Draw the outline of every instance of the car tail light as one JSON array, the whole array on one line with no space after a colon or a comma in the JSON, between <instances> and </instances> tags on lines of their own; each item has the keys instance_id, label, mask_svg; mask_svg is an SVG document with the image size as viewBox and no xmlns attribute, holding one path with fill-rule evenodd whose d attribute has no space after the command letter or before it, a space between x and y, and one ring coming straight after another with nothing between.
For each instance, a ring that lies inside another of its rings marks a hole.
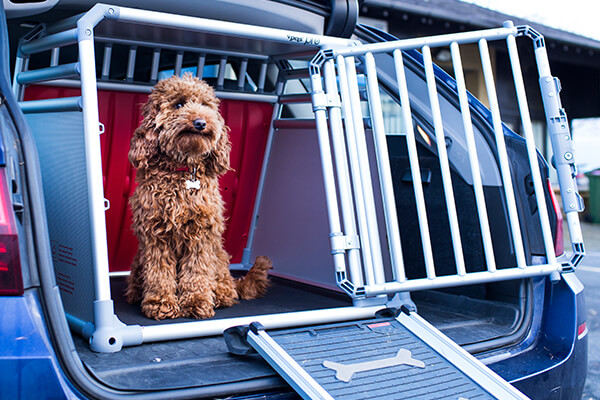
<instances>
[{"instance_id":1,"label":"car tail light","mask_svg":"<svg viewBox=\"0 0 600 400\"><path fill-rule=\"evenodd\" d=\"M23 286L19 253L18 239L14 217L12 210L11 201L6 178L6 173L4 169L0 169L0 295L19 295L23 294Z\"/></svg>"},{"instance_id":2,"label":"car tail light","mask_svg":"<svg viewBox=\"0 0 600 400\"><path fill-rule=\"evenodd\" d=\"M560 255L564 253L565 250L564 245L563 222L563 218L561 210L558 201L556 197L552 186L548 178L547 182L550 195L552 202L553 208L556 215L556 223L554 243L555 251L556 255Z\"/></svg>"}]
</instances>

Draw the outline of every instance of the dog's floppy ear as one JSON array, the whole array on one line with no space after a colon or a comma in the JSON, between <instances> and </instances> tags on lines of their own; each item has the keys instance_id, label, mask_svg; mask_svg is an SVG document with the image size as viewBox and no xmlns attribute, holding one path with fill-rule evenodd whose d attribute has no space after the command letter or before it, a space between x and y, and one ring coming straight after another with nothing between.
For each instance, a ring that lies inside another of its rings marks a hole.
<instances>
[{"instance_id":1,"label":"dog's floppy ear","mask_svg":"<svg viewBox=\"0 0 600 400\"><path fill-rule=\"evenodd\" d=\"M228 133L230 129L225 124L223 118L219 114L220 133L220 137L215 147L210 153L205 161L207 172L212 172L220 176L230 170L230 158L231 144Z\"/></svg>"},{"instance_id":2,"label":"dog's floppy ear","mask_svg":"<svg viewBox=\"0 0 600 400\"><path fill-rule=\"evenodd\" d=\"M153 114L155 114L151 100L142 107L142 114L144 118L140 126L135 131L130 143L130 150L128 156L130 162L136 170L147 169L149 165L149 161L154 157L158 155L158 133L155 126Z\"/></svg>"}]
</instances>

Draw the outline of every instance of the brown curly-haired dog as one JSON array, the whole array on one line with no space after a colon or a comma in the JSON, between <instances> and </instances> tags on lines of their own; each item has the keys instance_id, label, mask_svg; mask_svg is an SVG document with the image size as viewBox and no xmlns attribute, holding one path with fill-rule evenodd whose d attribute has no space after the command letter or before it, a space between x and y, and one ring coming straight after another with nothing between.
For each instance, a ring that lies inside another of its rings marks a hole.
<instances>
[{"instance_id":1,"label":"brown curly-haired dog","mask_svg":"<svg viewBox=\"0 0 600 400\"><path fill-rule=\"evenodd\" d=\"M130 303L141 303L141 308L146 317L158 319L183 317L206 318L214 316L214 308L232 306L238 298L252 299L263 295L269 283L267 273L271 266L270 259L260 256L243 279L234 280L229 271L229 256L223 247L224 215L224 204L219 191L218 177L229 170L229 155L231 147L227 127L218 111L219 103L210 85L186 73L183 77L171 77L157 83L142 109L143 121L134 133L128 158L136 170L137 186L129 201L133 214L133 229L139 240L139 247L131 267L126 296Z\"/></svg>"}]
</instances>

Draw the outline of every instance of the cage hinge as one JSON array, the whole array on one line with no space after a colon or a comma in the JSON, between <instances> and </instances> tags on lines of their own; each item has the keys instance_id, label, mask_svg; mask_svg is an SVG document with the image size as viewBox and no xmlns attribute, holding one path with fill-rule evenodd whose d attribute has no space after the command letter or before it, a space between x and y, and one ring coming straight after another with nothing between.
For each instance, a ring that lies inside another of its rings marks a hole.
<instances>
[{"instance_id":1,"label":"cage hinge","mask_svg":"<svg viewBox=\"0 0 600 400\"><path fill-rule=\"evenodd\" d=\"M347 250L352 249L360 249L360 241L358 235L344 235L340 232L330 234L331 252L332 254L336 254L343 253Z\"/></svg>"},{"instance_id":2,"label":"cage hinge","mask_svg":"<svg viewBox=\"0 0 600 400\"><path fill-rule=\"evenodd\" d=\"M315 92L312 94L313 110L314 111L320 110L324 110L328 108L336 107L341 108L341 102L340 98L338 94L330 93L325 93L321 91L319 92Z\"/></svg>"}]
</instances>

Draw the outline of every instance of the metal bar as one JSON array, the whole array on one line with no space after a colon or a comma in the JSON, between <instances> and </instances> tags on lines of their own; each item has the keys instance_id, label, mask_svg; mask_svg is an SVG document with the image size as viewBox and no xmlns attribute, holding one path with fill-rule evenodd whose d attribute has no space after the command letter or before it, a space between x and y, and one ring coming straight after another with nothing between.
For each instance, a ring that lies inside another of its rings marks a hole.
<instances>
[{"instance_id":1,"label":"metal bar","mask_svg":"<svg viewBox=\"0 0 600 400\"><path fill-rule=\"evenodd\" d=\"M203 79L205 62L206 60L206 55L205 53L201 53L198 57L197 66L197 76L199 79Z\"/></svg>"},{"instance_id":2,"label":"metal bar","mask_svg":"<svg viewBox=\"0 0 600 400\"><path fill-rule=\"evenodd\" d=\"M348 169L348 161L344 136L340 101L336 79L334 60L327 60L323 67L323 74L325 85L327 99L332 105L329 109L329 123L331 130L331 140L334 152L335 166L337 174L338 187L344 232L352 241L357 234L356 222L354 216L355 211L350 180L350 175ZM348 265L350 272L351 282L355 285L362 284L360 279L355 281L353 277L360 277L361 265L359 247L347 249L348 259Z\"/></svg>"},{"instance_id":3,"label":"metal bar","mask_svg":"<svg viewBox=\"0 0 600 400\"><path fill-rule=\"evenodd\" d=\"M515 268L499 269L493 272L488 271L476 272L472 272L462 276L458 275L451 275L439 276L432 280L427 278L414 279L410 279L405 282L389 282L382 284L365 286L364 289L367 297L390 293L401 292L406 292L429 289L437 289L446 287L467 285L483 283L494 281L508 280L550 275L551 273L559 271L559 265L542 264L544 265L536 265L525 268Z\"/></svg>"},{"instance_id":4,"label":"metal bar","mask_svg":"<svg viewBox=\"0 0 600 400\"><path fill-rule=\"evenodd\" d=\"M153 51L152 59L151 70L150 82L154 83L158 80L158 76L160 65L161 48L154 48Z\"/></svg>"},{"instance_id":5,"label":"metal bar","mask_svg":"<svg viewBox=\"0 0 600 400\"><path fill-rule=\"evenodd\" d=\"M407 145L412 179L420 231L426 272L428 280L436 277L430 234L426 209L416 141L412 120L412 116L403 59L401 50L394 50L393 53L402 115L403 113L403 123L406 134Z\"/></svg>"},{"instance_id":6,"label":"metal bar","mask_svg":"<svg viewBox=\"0 0 600 400\"><path fill-rule=\"evenodd\" d=\"M338 56L336 60L337 65L344 120L346 136L346 141L348 149L348 156L352 173L351 175L354 192L354 197L356 204L356 213L361 242L361 247L365 271L369 270L367 265L373 262L372 252L369 238L364 235L368 235L366 205L360 172L360 162L358 156L358 151L356 141L353 134L355 132L353 115L348 84L348 79L344 57ZM352 277L352 282L357 286L362 286L364 282L363 274L359 271L356 275Z\"/></svg>"},{"instance_id":7,"label":"metal bar","mask_svg":"<svg viewBox=\"0 0 600 400\"><path fill-rule=\"evenodd\" d=\"M95 298L97 302L111 301L108 258L104 201L100 137L99 130L98 97L96 85L96 74L93 35L89 35L88 38L79 42L79 59L81 66L81 87L83 107L84 141L86 161L86 166L91 224L91 238L93 245L93 264L95 284Z\"/></svg>"},{"instance_id":8,"label":"metal bar","mask_svg":"<svg viewBox=\"0 0 600 400\"><path fill-rule=\"evenodd\" d=\"M219 65L217 81L217 89L222 89L224 84L225 75L227 63L227 56L224 56L220 58Z\"/></svg>"},{"instance_id":9,"label":"metal bar","mask_svg":"<svg viewBox=\"0 0 600 400\"><path fill-rule=\"evenodd\" d=\"M82 97L68 97L66 98L59 98L40 100L36 100L19 102L22 112L26 114L39 113L61 112L72 111L82 111Z\"/></svg>"},{"instance_id":10,"label":"metal bar","mask_svg":"<svg viewBox=\"0 0 600 400\"><path fill-rule=\"evenodd\" d=\"M28 60L20 56L16 56L13 78L12 83L12 90L16 100L21 102L23 95L23 86L17 82L17 78L18 74L22 72L27 70Z\"/></svg>"},{"instance_id":11,"label":"metal bar","mask_svg":"<svg viewBox=\"0 0 600 400\"><path fill-rule=\"evenodd\" d=\"M366 53L365 57L365 61L367 81L367 87L370 110L370 115L372 123L379 175L387 231L388 245L390 250L391 262L395 280L402 282L406 280L400 236L400 232L393 188L393 183L385 129L384 125L376 66L374 58L371 53ZM379 268L383 269L383 265Z\"/></svg>"},{"instance_id":12,"label":"metal bar","mask_svg":"<svg viewBox=\"0 0 600 400\"><path fill-rule=\"evenodd\" d=\"M521 68L515 36L510 34L507 38L508 51L510 60L521 118L531 170L533 184L538 210L546 254L549 264L557 263L551 231L544 190L542 182L538 158L538 154L536 149L533 131Z\"/></svg>"},{"instance_id":13,"label":"metal bar","mask_svg":"<svg viewBox=\"0 0 600 400\"><path fill-rule=\"evenodd\" d=\"M515 195L504 137L504 133L501 119L491 63L487 41L481 38L479 45L483 73L491 111L500 168L507 205L511 230L517 263L518 268L526 268L526 263L519 219L516 206Z\"/></svg>"},{"instance_id":14,"label":"metal bar","mask_svg":"<svg viewBox=\"0 0 600 400\"><path fill-rule=\"evenodd\" d=\"M295 79L308 78L309 76L309 71L307 68L305 68L300 69L284 70L285 78L286 79Z\"/></svg>"},{"instance_id":15,"label":"metal bar","mask_svg":"<svg viewBox=\"0 0 600 400\"><path fill-rule=\"evenodd\" d=\"M143 343L206 336L221 335L225 329L233 326L246 325L257 321L267 329L275 329L317 324L340 322L372 317L379 310L385 307L384 305L366 307L345 307L263 315L199 321L158 325L142 326Z\"/></svg>"},{"instance_id":16,"label":"metal bar","mask_svg":"<svg viewBox=\"0 0 600 400\"><path fill-rule=\"evenodd\" d=\"M464 75L460 53L459 44L454 41L450 47L455 74L455 78L457 85L457 90L465 134L469 159L473 181L473 186L484 250L486 259L486 263L488 271L492 272L496 270L496 264L491 237L489 221L481 177L481 173L475 140L468 99Z\"/></svg>"},{"instance_id":17,"label":"metal bar","mask_svg":"<svg viewBox=\"0 0 600 400\"><path fill-rule=\"evenodd\" d=\"M260 92L264 92L264 89L266 81L268 62L266 62L266 61L261 64L258 82L257 87L258 85L258 91Z\"/></svg>"},{"instance_id":18,"label":"metal bar","mask_svg":"<svg viewBox=\"0 0 600 400\"><path fill-rule=\"evenodd\" d=\"M101 77L102 80L107 80L109 77L111 64L112 54L112 47L113 47L112 43L106 43L104 49Z\"/></svg>"},{"instance_id":19,"label":"metal bar","mask_svg":"<svg viewBox=\"0 0 600 400\"><path fill-rule=\"evenodd\" d=\"M174 68L174 75L179 76L181 76L181 72L183 63L183 51L178 51L176 54L176 56Z\"/></svg>"},{"instance_id":20,"label":"metal bar","mask_svg":"<svg viewBox=\"0 0 600 400\"><path fill-rule=\"evenodd\" d=\"M371 260L364 260L364 268L366 281L368 285L384 282L385 278L379 266L383 265L382 255L374 196L368 156L368 151L363 121L358 82L354 57L348 57L344 59L347 75L349 94L354 131L348 133L348 140L354 140L356 143L356 150L358 157L359 168L358 173L361 178L361 184L365 200L364 204L366 216L366 232L360 231L361 239L370 241L371 256Z\"/></svg>"},{"instance_id":21,"label":"metal bar","mask_svg":"<svg viewBox=\"0 0 600 400\"><path fill-rule=\"evenodd\" d=\"M60 52L60 48L53 48L51 52L51 59L50 66L53 67L58 66L59 64Z\"/></svg>"},{"instance_id":22,"label":"metal bar","mask_svg":"<svg viewBox=\"0 0 600 400\"><path fill-rule=\"evenodd\" d=\"M329 139L328 129L327 112L326 107L319 104L318 97L324 95L323 87L319 73L313 73L311 77L313 104L313 108L315 116L324 184L330 231L330 237L342 235L342 231L337 196L332 155ZM332 252L335 271L346 273L346 265L344 252Z\"/></svg>"},{"instance_id":23,"label":"metal bar","mask_svg":"<svg viewBox=\"0 0 600 400\"><path fill-rule=\"evenodd\" d=\"M296 44L300 46L317 48L322 47L347 46L353 41L346 39L272 28L215 20L145 10L122 7L112 7L118 11L111 14L105 14L106 18L137 23L161 26L168 26L174 28L182 28L190 31L215 33L244 38L264 40L287 44Z\"/></svg>"},{"instance_id":24,"label":"metal bar","mask_svg":"<svg viewBox=\"0 0 600 400\"><path fill-rule=\"evenodd\" d=\"M51 80L71 77L79 75L80 69L79 62L73 63L27 71L21 72L17 74L17 82L20 84L29 84Z\"/></svg>"},{"instance_id":25,"label":"metal bar","mask_svg":"<svg viewBox=\"0 0 600 400\"><path fill-rule=\"evenodd\" d=\"M446 146L444 130L436 84L430 47L424 46L422 50L427 85L432 115L437 148L441 171L442 181L445 197L455 261L458 275L462 275L466 274L462 244L459 227L449 162Z\"/></svg>"},{"instance_id":26,"label":"metal bar","mask_svg":"<svg viewBox=\"0 0 600 400\"><path fill-rule=\"evenodd\" d=\"M452 42L463 43L471 43L476 42L482 38L493 40L505 39L508 34L517 34L517 28L513 27L497 28L492 29L468 32L449 34L421 38L407 39L356 46L337 48L334 51L334 55L340 55L347 56L364 54L366 52L376 53L387 52L392 52L395 50L409 50L425 46L434 47L449 46Z\"/></svg>"},{"instance_id":27,"label":"metal bar","mask_svg":"<svg viewBox=\"0 0 600 400\"><path fill-rule=\"evenodd\" d=\"M50 35L22 44L19 49L20 54L25 55L30 55L34 53L37 53L72 44L77 43L78 35L78 30L76 28Z\"/></svg>"},{"instance_id":28,"label":"metal bar","mask_svg":"<svg viewBox=\"0 0 600 400\"><path fill-rule=\"evenodd\" d=\"M254 331L252 324L247 335L248 343L266 360L270 361L270 363L297 393L307 400L334 400L332 396L322 387L274 340L263 330Z\"/></svg>"},{"instance_id":29,"label":"metal bar","mask_svg":"<svg viewBox=\"0 0 600 400\"><path fill-rule=\"evenodd\" d=\"M240 64L240 68L238 76L238 89L242 91L245 85L246 75L248 63L248 59L243 59Z\"/></svg>"},{"instance_id":30,"label":"metal bar","mask_svg":"<svg viewBox=\"0 0 600 400\"><path fill-rule=\"evenodd\" d=\"M131 46L129 50L127 69L126 76L126 80L130 82L134 80L133 79L135 69L135 65L137 50L137 46Z\"/></svg>"}]
</instances>

